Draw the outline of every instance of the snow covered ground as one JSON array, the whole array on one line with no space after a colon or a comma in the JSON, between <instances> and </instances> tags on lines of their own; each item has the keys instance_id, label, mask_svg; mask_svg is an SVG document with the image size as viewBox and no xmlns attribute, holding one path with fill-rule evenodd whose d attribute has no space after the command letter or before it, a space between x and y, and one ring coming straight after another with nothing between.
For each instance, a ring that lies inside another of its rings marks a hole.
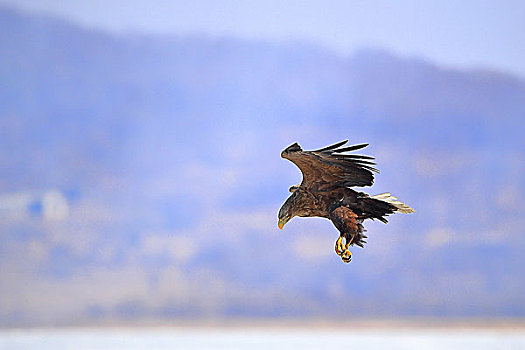
<instances>
[{"instance_id":1,"label":"snow covered ground","mask_svg":"<svg viewBox=\"0 0 525 350\"><path fill-rule=\"evenodd\" d=\"M372 349L410 350L451 349L507 349L525 349L525 331L513 329L415 329L411 328L389 329L357 329L347 331L343 329L287 328L222 328L170 328L102 329L58 329L4 330L0 331L0 350L21 350L30 349L51 350L74 349L78 350L141 349L292 349L306 349L351 348L363 350Z\"/></svg>"}]
</instances>

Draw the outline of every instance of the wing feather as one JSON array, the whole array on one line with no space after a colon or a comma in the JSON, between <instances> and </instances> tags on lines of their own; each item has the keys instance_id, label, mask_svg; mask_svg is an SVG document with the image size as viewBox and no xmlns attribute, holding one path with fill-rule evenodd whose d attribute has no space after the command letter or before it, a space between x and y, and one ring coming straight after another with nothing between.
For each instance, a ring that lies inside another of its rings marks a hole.
<instances>
[{"instance_id":1,"label":"wing feather","mask_svg":"<svg viewBox=\"0 0 525 350\"><path fill-rule=\"evenodd\" d=\"M349 151L353 151L361 149L366 147L370 144L360 144L352 146L337 149L332 151L335 153L341 153Z\"/></svg>"},{"instance_id":2,"label":"wing feather","mask_svg":"<svg viewBox=\"0 0 525 350\"><path fill-rule=\"evenodd\" d=\"M368 156L341 154L345 152L357 150L368 146L368 144L362 144L341 148L340 147L349 141L345 140L329 146L313 151L303 151L299 145L295 143L284 150L281 154L282 157L289 160L299 167L303 175L303 180L300 186L304 186L313 191L326 191L335 189L339 187L370 186L373 184L374 173L379 171L374 167L373 157Z\"/></svg>"},{"instance_id":3,"label":"wing feather","mask_svg":"<svg viewBox=\"0 0 525 350\"><path fill-rule=\"evenodd\" d=\"M349 140L344 140L332 145L316 150L311 151L311 152L315 152L320 153L320 152L329 151L339 147L347 143L348 141Z\"/></svg>"}]
</instances>

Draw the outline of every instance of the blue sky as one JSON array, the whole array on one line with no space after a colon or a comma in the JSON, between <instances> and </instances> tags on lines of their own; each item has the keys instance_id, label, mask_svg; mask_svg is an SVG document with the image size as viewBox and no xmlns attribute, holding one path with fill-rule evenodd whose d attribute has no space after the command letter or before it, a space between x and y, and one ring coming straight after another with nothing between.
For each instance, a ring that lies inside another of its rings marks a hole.
<instances>
[{"instance_id":1,"label":"blue sky","mask_svg":"<svg viewBox=\"0 0 525 350\"><path fill-rule=\"evenodd\" d=\"M231 1L205 1L91 0L0 0L2 3L33 11L57 15L81 24L119 33L137 32L146 33L192 34L197 33L218 36L226 36L275 41L299 40L316 43L330 48L342 54L349 54L360 48L383 48L404 56L417 56L450 66L474 68L485 67L525 75L525 1L412 1L408 0L388 1Z\"/></svg>"}]
</instances>

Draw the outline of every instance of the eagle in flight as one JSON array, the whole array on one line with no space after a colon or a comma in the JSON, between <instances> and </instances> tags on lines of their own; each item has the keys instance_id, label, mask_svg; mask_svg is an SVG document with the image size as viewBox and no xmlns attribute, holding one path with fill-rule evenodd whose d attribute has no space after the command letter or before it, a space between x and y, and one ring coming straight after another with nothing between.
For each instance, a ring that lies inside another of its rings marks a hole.
<instances>
[{"instance_id":1,"label":"eagle in flight","mask_svg":"<svg viewBox=\"0 0 525 350\"><path fill-rule=\"evenodd\" d=\"M345 140L330 146L312 151L303 151L298 143L293 144L282 151L281 157L290 160L301 170L303 177L301 184L290 187L291 194L280 208L278 215L278 225L280 229L295 216L306 217L321 217L329 219L339 231L340 235L335 244L335 251L346 264L351 261L351 254L349 247L355 245L363 247L367 237L364 233L363 221L367 219L377 219L387 224L386 216L395 212L408 213L415 212L412 208L401 202L389 193L385 193L373 196L350 189L353 187L372 186L374 179L374 174L379 172L374 166L373 157L346 153L364 148L369 144L362 144L346 147L341 147L349 141Z\"/></svg>"}]
</instances>

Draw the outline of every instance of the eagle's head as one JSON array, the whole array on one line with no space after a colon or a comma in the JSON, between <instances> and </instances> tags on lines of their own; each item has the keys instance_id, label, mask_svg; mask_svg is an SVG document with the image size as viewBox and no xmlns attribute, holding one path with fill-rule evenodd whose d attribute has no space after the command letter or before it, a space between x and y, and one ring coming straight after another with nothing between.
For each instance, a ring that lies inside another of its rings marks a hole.
<instances>
[{"instance_id":1,"label":"eagle's head","mask_svg":"<svg viewBox=\"0 0 525 350\"><path fill-rule=\"evenodd\" d=\"M278 227L283 230L284 225L295 216L297 215L295 211L295 202L296 192L294 191L291 196L287 199L281 207L278 214Z\"/></svg>"}]
</instances>

